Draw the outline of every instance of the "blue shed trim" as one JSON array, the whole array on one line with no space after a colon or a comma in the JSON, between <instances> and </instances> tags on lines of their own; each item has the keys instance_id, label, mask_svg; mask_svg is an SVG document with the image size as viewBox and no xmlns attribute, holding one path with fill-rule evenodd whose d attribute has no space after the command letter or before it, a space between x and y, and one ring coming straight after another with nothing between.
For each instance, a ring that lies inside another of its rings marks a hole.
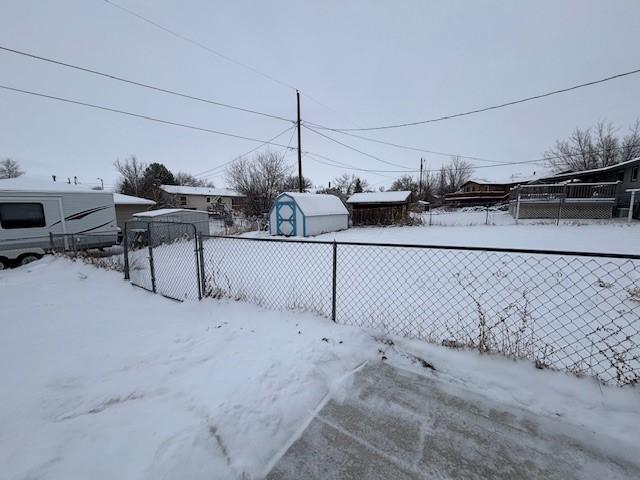
<instances>
[{"instance_id":1,"label":"blue shed trim","mask_svg":"<svg viewBox=\"0 0 640 480\"><path fill-rule=\"evenodd\" d=\"M289 196L285 193L281 193L274 200L269 211L269 217L270 219L275 208L276 210L276 224L272 227L270 224L270 231L275 230L275 235L280 235L280 225L282 222L278 221L278 213L281 205L286 204L293 205L294 215L294 232L291 236L297 236L298 231L297 212L300 212L302 219L302 234L305 238L307 235L307 230L306 226L307 222L307 217L297 203L294 197Z\"/></svg>"},{"instance_id":2,"label":"blue shed trim","mask_svg":"<svg viewBox=\"0 0 640 480\"><path fill-rule=\"evenodd\" d=\"M291 225L292 229L290 234L285 236L296 236L297 234L296 204L292 201L283 202L279 201L276 205L276 234L282 234L282 230L281 227L283 223L287 223ZM280 214L280 210L284 207L288 207L291 211L291 216L287 219L283 219Z\"/></svg>"}]
</instances>

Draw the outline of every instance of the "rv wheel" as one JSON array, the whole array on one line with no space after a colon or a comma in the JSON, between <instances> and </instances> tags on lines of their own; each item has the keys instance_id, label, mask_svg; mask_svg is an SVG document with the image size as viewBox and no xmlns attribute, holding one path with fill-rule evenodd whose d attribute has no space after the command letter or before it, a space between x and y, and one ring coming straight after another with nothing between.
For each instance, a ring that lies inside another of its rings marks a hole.
<instances>
[{"instance_id":1,"label":"rv wheel","mask_svg":"<svg viewBox=\"0 0 640 480\"><path fill-rule=\"evenodd\" d=\"M40 255L33 253L28 253L19 257L18 262L19 265L23 266L28 264L39 259Z\"/></svg>"},{"instance_id":2,"label":"rv wheel","mask_svg":"<svg viewBox=\"0 0 640 480\"><path fill-rule=\"evenodd\" d=\"M8 259L4 258L0 258L0 270L8 269L10 265Z\"/></svg>"}]
</instances>

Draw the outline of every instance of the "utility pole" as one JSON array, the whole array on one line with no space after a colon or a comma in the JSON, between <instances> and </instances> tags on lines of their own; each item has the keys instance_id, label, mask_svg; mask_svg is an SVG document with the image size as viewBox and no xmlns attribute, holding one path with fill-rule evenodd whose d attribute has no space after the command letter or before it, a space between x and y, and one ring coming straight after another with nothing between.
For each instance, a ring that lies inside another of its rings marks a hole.
<instances>
[{"instance_id":1,"label":"utility pole","mask_svg":"<svg viewBox=\"0 0 640 480\"><path fill-rule=\"evenodd\" d=\"M297 104L297 126L298 148L298 172L299 180L298 178L299 188L299 192L303 193L303 187L302 164L301 139L301 129L300 106L300 97L299 92L300 91L296 90Z\"/></svg>"},{"instance_id":2,"label":"utility pole","mask_svg":"<svg viewBox=\"0 0 640 480\"><path fill-rule=\"evenodd\" d=\"M423 158L421 158L420 161L420 167L419 186L419 198L423 197L422 196L423 175Z\"/></svg>"}]
</instances>

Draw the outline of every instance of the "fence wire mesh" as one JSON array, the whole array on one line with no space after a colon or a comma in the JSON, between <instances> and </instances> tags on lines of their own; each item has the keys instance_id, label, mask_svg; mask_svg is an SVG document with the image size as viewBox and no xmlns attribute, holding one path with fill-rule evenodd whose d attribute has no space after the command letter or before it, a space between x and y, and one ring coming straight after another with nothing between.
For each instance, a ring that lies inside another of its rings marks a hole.
<instances>
[{"instance_id":1,"label":"fence wire mesh","mask_svg":"<svg viewBox=\"0 0 640 480\"><path fill-rule=\"evenodd\" d=\"M454 247L437 247L204 236L196 243L186 231L184 240L157 243L153 241L151 260L159 292L174 298L198 298L198 283L202 296L248 301L272 309L291 309L314 312L343 324L359 326L383 333L422 339L454 348L470 348L533 361L538 367L566 370L576 374L593 376L605 383L624 385L640 382L640 257L633 256Z\"/></svg>"}]
</instances>

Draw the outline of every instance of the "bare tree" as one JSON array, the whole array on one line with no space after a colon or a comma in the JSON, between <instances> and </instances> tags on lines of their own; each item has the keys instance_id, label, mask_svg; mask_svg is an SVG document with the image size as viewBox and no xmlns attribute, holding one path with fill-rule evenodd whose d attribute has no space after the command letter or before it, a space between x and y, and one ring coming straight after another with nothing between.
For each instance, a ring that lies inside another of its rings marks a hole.
<instances>
[{"instance_id":1,"label":"bare tree","mask_svg":"<svg viewBox=\"0 0 640 480\"><path fill-rule=\"evenodd\" d=\"M214 188L214 184L213 182L198 178L191 174L186 172L178 172L174 174L174 178L176 185Z\"/></svg>"},{"instance_id":2,"label":"bare tree","mask_svg":"<svg viewBox=\"0 0 640 480\"><path fill-rule=\"evenodd\" d=\"M594 126L586 129L576 128L572 134L566 140L557 140L554 146L545 152L544 157L555 172L568 171L580 171L609 166L640 156L640 118L631 127L627 134L621 137L617 135L617 130L611 123L599 122Z\"/></svg>"},{"instance_id":3,"label":"bare tree","mask_svg":"<svg viewBox=\"0 0 640 480\"><path fill-rule=\"evenodd\" d=\"M297 192L299 189L299 179L298 175L288 175L285 179L282 186L282 191ZM312 180L308 178L303 175L303 191L309 191L313 186Z\"/></svg>"},{"instance_id":4,"label":"bare tree","mask_svg":"<svg viewBox=\"0 0 640 480\"><path fill-rule=\"evenodd\" d=\"M418 191L418 182L410 175L404 175L394 180L389 189L391 191L411 191L415 195Z\"/></svg>"},{"instance_id":5,"label":"bare tree","mask_svg":"<svg viewBox=\"0 0 640 480\"><path fill-rule=\"evenodd\" d=\"M356 192L356 188L359 184L360 191L365 191L369 189L369 185L366 179L362 179L354 174L344 173L338 177L334 178L334 188L341 192L346 198Z\"/></svg>"},{"instance_id":6,"label":"bare tree","mask_svg":"<svg viewBox=\"0 0 640 480\"><path fill-rule=\"evenodd\" d=\"M21 177L25 172L20 169L20 165L16 161L11 158L4 158L0 163L0 179L7 179Z\"/></svg>"},{"instance_id":7,"label":"bare tree","mask_svg":"<svg viewBox=\"0 0 640 480\"><path fill-rule=\"evenodd\" d=\"M117 182L116 190L120 193L128 195L139 196L143 194L145 189L145 177L144 173L148 165L138 161L136 157L133 154L131 157L124 160L125 161L115 160L114 165L120 176Z\"/></svg>"},{"instance_id":8,"label":"bare tree","mask_svg":"<svg viewBox=\"0 0 640 480\"><path fill-rule=\"evenodd\" d=\"M230 186L247 197L246 208L247 213L251 215L258 215L268 211L275 197L281 192L287 177L291 174L290 169L286 164L284 157L273 152L268 151L257 154L252 160L246 157L237 158L226 170L227 182Z\"/></svg>"}]
</instances>

